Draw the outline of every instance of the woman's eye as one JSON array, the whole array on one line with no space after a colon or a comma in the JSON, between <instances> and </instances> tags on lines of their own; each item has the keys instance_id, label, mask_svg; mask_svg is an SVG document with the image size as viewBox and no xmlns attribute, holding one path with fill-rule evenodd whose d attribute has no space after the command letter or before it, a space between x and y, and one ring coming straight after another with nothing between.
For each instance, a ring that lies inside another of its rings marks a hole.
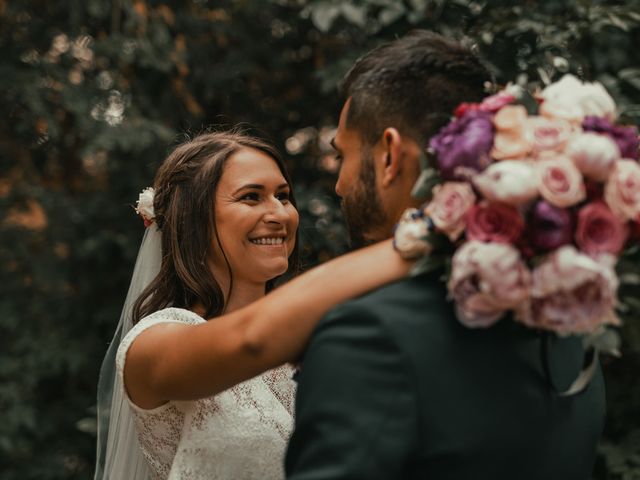
<instances>
[{"instance_id":1,"label":"woman's eye","mask_svg":"<svg viewBox=\"0 0 640 480\"><path fill-rule=\"evenodd\" d=\"M286 191L284 191L276 194L276 198L282 202L289 201L290 197L290 193Z\"/></svg>"},{"instance_id":2,"label":"woman's eye","mask_svg":"<svg viewBox=\"0 0 640 480\"><path fill-rule=\"evenodd\" d=\"M259 194L256 192L250 192L243 194L240 198L240 200L245 201L258 201L259 199Z\"/></svg>"}]
</instances>

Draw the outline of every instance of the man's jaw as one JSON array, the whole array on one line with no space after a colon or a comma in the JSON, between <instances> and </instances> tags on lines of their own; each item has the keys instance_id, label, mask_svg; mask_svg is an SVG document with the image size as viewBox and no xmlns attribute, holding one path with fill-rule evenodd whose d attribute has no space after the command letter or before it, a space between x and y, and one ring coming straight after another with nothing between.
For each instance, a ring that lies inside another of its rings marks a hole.
<instances>
[{"instance_id":1,"label":"man's jaw","mask_svg":"<svg viewBox=\"0 0 640 480\"><path fill-rule=\"evenodd\" d=\"M379 222L384 219L384 213L378 208L373 208L370 206L362 207L361 202L355 202L349 203L343 199L341 203L341 207L349 236L349 242L351 250L356 250L364 247L391 236L391 232L386 236L382 230L383 226Z\"/></svg>"}]
</instances>

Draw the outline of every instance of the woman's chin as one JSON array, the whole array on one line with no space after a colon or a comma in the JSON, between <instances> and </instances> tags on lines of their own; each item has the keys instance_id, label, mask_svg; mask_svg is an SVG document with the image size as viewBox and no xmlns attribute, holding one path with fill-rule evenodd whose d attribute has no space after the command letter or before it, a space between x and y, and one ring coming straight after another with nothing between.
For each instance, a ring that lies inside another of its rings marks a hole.
<instances>
[{"instance_id":1,"label":"woman's chin","mask_svg":"<svg viewBox=\"0 0 640 480\"><path fill-rule=\"evenodd\" d=\"M271 262L268 264L256 265L253 271L254 276L259 276L262 281L266 282L275 278L287 272L288 266L288 261L284 261L276 262Z\"/></svg>"}]
</instances>

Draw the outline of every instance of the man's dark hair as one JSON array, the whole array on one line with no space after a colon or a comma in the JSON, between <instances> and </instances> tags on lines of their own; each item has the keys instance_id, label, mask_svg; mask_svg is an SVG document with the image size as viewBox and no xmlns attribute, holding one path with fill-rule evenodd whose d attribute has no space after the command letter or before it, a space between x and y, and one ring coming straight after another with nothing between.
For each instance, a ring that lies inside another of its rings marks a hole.
<instances>
[{"instance_id":1,"label":"man's dark hair","mask_svg":"<svg viewBox=\"0 0 640 480\"><path fill-rule=\"evenodd\" d=\"M478 101L484 96L486 82L492 81L492 75L476 54L458 42L426 30L416 30L399 39L380 45L360 58L345 76L341 89L345 99L351 97L346 126L357 129L365 141L372 145L379 139L386 127L394 126L402 134L410 136L420 144L426 146L427 140L449 121L455 107L461 103Z\"/></svg>"}]
</instances>

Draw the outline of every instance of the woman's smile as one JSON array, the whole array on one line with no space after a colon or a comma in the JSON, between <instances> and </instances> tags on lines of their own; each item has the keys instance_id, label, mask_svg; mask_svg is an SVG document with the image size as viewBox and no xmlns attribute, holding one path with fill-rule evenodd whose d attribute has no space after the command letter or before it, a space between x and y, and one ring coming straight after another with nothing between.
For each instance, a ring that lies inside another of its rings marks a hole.
<instances>
[{"instance_id":1,"label":"woman's smile","mask_svg":"<svg viewBox=\"0 0 640 480\"><path fill-rule=\"evenodd\" d=\"M266 237L251 238L249 239L252 244L262 246L281 247L285 245L285 236L264 236Z\"/></svg>"}]
</instances>

